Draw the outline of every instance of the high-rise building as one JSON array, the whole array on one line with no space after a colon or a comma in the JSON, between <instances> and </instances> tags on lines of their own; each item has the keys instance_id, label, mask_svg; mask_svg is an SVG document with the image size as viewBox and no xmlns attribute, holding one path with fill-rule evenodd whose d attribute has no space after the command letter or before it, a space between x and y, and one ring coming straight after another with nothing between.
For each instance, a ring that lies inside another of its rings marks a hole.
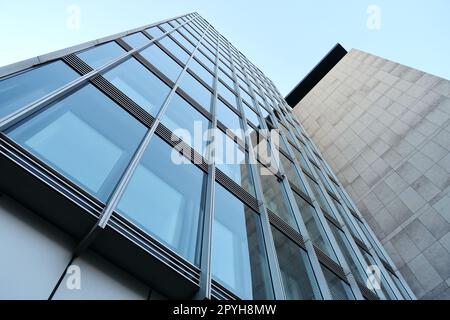
<instances>
[{"instance_id":1,"label":"high-rise building","mask_svg":"<svg viewBox=\"0 0 450 320\"><path fill-rule=\"evenodd\" d=\"M414 295L377 239L272 82L196 12L0 68L0 189L2 193L0 200L0 298L55 299L154 299L167 298L208 299L415 299Z\"/></svg>"},{"instance_id":2,"label":"high-rise building","mask_svg":"<svg viewBox=\"0 0 450 320\"><path fill-rule=\"evenodd\" d=\"M450 81L426 73L358 50L347 52L337 45L286 99L311 137L370 226L413 290L417 298L432 299L450 299Z\"/></svg>"}]
</instances>

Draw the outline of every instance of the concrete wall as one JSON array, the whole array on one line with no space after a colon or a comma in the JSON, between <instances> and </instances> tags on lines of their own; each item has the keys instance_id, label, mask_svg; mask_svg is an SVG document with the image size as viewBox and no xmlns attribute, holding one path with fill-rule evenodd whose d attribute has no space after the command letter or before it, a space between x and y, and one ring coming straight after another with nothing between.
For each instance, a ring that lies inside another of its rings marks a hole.
<instances>
[{"instance_id":1,"label":"concrete wall","mask_svg":"<svg viewBox=\"0 0 450 320\"><path fill-rule=\"evenodd\" d=\"M54 291L53 299L157 299L164 298L133 277L93 252L88 250L81 256L75 259L71 264L79 267L80 275L80 289L69 289L68 282L72 283L65 271L72 258L75 241L50 224L5 195L0 195L0 299L48 299ZM59 279L64 275L63 281Z\"/></svg>"},{"instance_id":2,"label":"concrete wall","mask_svg":"<svg viewBox=\"0 0 450 320\"><path fill-rule=\"evenodd\" d=\"M450 299L450 81L356 50L351 50L294 109L295 113L371 226L418 298Z\"/></svg>"}]
</instances>

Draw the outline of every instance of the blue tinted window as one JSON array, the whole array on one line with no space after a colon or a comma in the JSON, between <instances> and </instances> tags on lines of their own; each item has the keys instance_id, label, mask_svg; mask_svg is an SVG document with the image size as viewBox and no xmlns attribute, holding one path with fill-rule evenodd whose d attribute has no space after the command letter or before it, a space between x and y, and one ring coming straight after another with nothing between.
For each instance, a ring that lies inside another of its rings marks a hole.
<instances>
[{"instance_id":1,"label":"blue tinted window","mask_svg":"<svg viewBox=\"0 0 450 320\"><path fill-rule=\"evenodd\" d=\"M160 27L162 27L165 31L169 31L173 29L173 28L170 24L166 22L166 23L161 24Z\"/></svg>"},{"instance_id":2,"label":"blue tinted window","mask_svg":"<svg viewBox=\"0 0 450 320\"><path fill-rule=\"evenodd\" d=\"M215 69L215 64L209 59L199 50L197 50L195 54L195 57L201 62L208 68L212 71Z\"/></svg>"},{"instance_id":3,"label":"blue tinted window","mask_svg":"<svg viewBox=\"0 0 450 320\"><path fill-rule=\"evenodd\" d=\"M212 232L213 236L212 243L212 273L215 278L227 288L243 299L273 299L273 294L269 272L266 252L264 248L261 224L259 217L255 212L245 205L220 185L216 183L214 224Z\"/></svg>"},{"instance_id":4,"label":"blue tinted window","mask_svg":"<svg viewBox=\"0 0 450 320\"><path fill-rule=\"evenodd\" d=\"M241 125L239 116L234 112L226 105L219 99L217 101L216 109L217 119L229 129L236 133L235 130L240 129L241 129ZM237 136L242 139L243 139L243 135L242 134L238 134Z\"/></svg>"},{"instance_id":5,"label":"blue tinted window","mask_svg":"<svg viewBox=\"0 0 450 320\"><path fill-rule=\"evenodd\" d=\"M248 167L248 155L230 138L220 130L218 128L216 131L214 146L215 146L215 160L217 168L223 172L235 182L242 187L248 192L253 195L255 194L251 176Z\"/></svg>"},{"instance_id":6,"label":"blue tinted window","mask_svg":"<svg viewBox=\"0 0 450 320\"><path fill-rule=\"evenodd\" d=\"M112 60L117 58L123 54L126 51L120 47L117 43L113 42L108 43L104 44L91 48L76 55L93 68L95 69L100 67L104 65Z\"/></svg>"},{"instance_id":7,"label":"blue tinted window","mask_svg":"<svg viewBox=\"0 0 450 320\"><path fill-rule=\"evenodd\" d=\"M170 38L169 37L165 37L158 42L176 57L183 63L185 64L188 60L189 59L189 55L178 45Z\"/></svg>"},{"instance_id":8,"label":"blue tinted window","mask_svg":"<svg viewBox=\"0 0 450 320\"><path fill-rule=\"evenodd\" d=\"M163 35L164 33L161 29L155 26L156 27L152 27L145 30L148 33L154 38L157 38Z\"/></svg>"},{"instance_id":9,"label":"blue tinted window","mask_svg":"<svg viewBox=\"0 0 450 320\"><path fill-rule=\"evenodd\" d=\"M231 91L226 87L219 81L218 84L217 89L219 94L229 103L236 108L237 108L237 96Z\"/></svg>"},{"instance_id":10,"label":"blue tinted window","mask_svg":"<svg viewBox=\"0 0 450 320\"><path fill-rule=\"evenodd\" d=\"M165 84L156 76L136 60L131 58L107 72L104 76L107 79L149 113L154 116L156 115L170 91L170 88Z\"/></svg>"},{"instance_id":11,"label":"blue tinted window","mask_svg":"<svg viewBox=\"0 0 450 320\"><path fill-rule=\"evenodd\" d=\"M196 110L185 100L177 94L175 94L168 106L168 107L161 121L162 123L179 137L183 139L185 143L186 143L194 149L200 154L205 154L207 142L206 132L209 128L209 121L200 113Z\"/></svg>"},{"instance_id":12,"label":"blue tinted window","mask_svg":"<svg viewBox=\"0 0 450 320\"><path fill-rule=\"evenodd\" d=\"M330 290L332 297L335 300L354 300L354 298L350 288L349 285L342 280L336 275L326 267L322 266L323 273L326 281Z\"/></svg>"},{"instance_id":13,"label":"blue tinted window","mask_svg":"<svg viewBox=\"0 0 450 320\"><path fill-rule=\"evenodd\" d=\"M123 42L124 41L134 49L139 48L149 43L150 41L145 35L140 32L139 32L127 36L123 38Z\"/></svg>"},{"instance_id":14,"label":"blue tinted window","mask_svg":"<svg viewBox=\"0 0 450 320\"><path fill-rule=\"evenodd\" d=\"M174 38L186 49L190 52L191 52L194 50L194 46L185 38L177 31L176 31L171 34L171 36Z\"/></svg>"},{"instance_id":15,"label":"blue tinted window","mask_svg":"<svg viewBox=\"0 0 450 320\"><path fill-rule=\"evenodd\" d=\"M212 93L204 86L191 75L187 72L183 77L180 83L180 87L190 96L205 109L209 112L211 108Z\"/></svg>"},{"instance_id":16,"label":"blue tinted window","mask_svg":"<svg viewBox=\"0 0 450 320\"><path fill-rule=\"evenodd\" d=\"M214 79L213 75L209 72L201 65L194 59L191 59L189 63L189 68L197 75L206 83L211 87L213 87L213 83Z\"/></svg>"},{"instance_id":17,"label":"blue tinted window","mask_svg":"<svg viewBox=\"0 0 450 320\"><path fill-rule=\"evenodd\" d=\"M244 109L244 112L247 119L257 127L260 126L259 116L249 107L244 103L243 105Z\"/></svg>"},{"instance_id":18,"label":"blue tinted window","mask_svg":"<svg viewBox=\"0 0 450 320\"><path fill-rule=\"evenodd\" d=\"M178 77L181 73L182 69L180 65L176 62L161 49L157 45L153 45L148 48L140 52L143 57L147 59L150 63L156 67L171 80L175 82Z\"/></svg>"},{"instance_id":19,"label":"blue tinted window","mask_svg":"<svg viewBox=\"0 0 450 320\"><path fill-rule=\"evenodd\" d=\"M230 88L234 88L234 81L220 69L218 69L218 74L222 81L226 83Z\"/></svg>"},{"instance_id":20,"label":"blue tinted window","mask_svg":"<svg viewBox=\"0 0 450 320\"><path fill-rule=\"evenodd\" d=\"M165 244L192 263L197 263L197 240L201 234L199 226L202 212L202 201L203 187L205 183L205 174L193 164L175 164L172 160L172 148L155 135L145 152L141 161L133 175L118 205L118 210L133 221L139 226Z\"/></svg>"},{"instance_id":21,"label":"blue tinted window","mask_svg":"<svg viewBox=\"0 0 450 320\"><path fill-rule=\"evenodd\" d=\"M245 90L241 89L240 92L242 99L246 101L249 105L253 105L253 99L251 97Z\"/></svg>"},{"instance_id":22,"label":"blue tinted window","mask_svg":"<svg viewBox=\"0 0 450 320\"><path fill-rule=\"evenodd\" d=\"M39 98L44 96L75 79L79 76L74 70L61 61L54 62L37 67L0 80L0 118L4 117Z\"/></svg>"},{"instance_id":23,"label":"blue tinted window","mask_svg":"<svg viewBox=\"0 0 450 320\"><path fill-rule=\"evenodd\" d=\"M134 118L91 85L87 85L78 91L18 124L9 131L8 135L14 140L71 180L83 187L103 201L106 202L113 189L117 183L146 132L146 128Z\"/></svg>"}]
</instances>

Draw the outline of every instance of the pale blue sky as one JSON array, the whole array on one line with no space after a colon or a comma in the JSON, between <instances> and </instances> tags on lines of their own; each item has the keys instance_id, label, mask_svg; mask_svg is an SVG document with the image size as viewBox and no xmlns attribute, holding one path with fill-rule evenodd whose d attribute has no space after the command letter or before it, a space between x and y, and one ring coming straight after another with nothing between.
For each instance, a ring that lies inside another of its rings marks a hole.
<instances>
[{"instance_id":1,"label":"pale blue sky","mask_svg":"<svg viewBox=\"0 0 450 320\"><path fill-rule=\"evenodd\" d=\"M336 42L340 42L346 49L357 48L445 78L450 79L450 1L446 0L340 0L279 0L275 1L261 0L228 0L224 1L202 0L57 0L0 0L0 38L2 42L0 61L1 66L129 29L188 12L197 11L212 24L254 63L273 80L283 94L287 94L333 46ZM381 30L370 30L367 26L368 15L367 8L375 4L381 11ZM81 8L80 27L74 30L67 27L66 22L69 17L68 6L74 4Z\"/></svg>"}]
</instances>

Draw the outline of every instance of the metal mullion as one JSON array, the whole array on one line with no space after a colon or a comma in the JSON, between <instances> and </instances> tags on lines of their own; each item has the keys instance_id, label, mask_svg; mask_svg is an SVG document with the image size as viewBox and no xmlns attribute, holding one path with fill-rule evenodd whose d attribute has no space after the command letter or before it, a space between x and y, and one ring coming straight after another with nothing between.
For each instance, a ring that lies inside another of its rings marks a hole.
<instances>
[{"instance_id":1,"label":"metal mullion","mask_svg":"<svg viewBox=\"0 0 450 320\"><path fill-rule=\"evenodd\" d=\"M140 48L129 51L98 68L93 70L87 74L80 77L53 91L45 96L38 99L19 109L0 120L0 131L3 131L25 118L72 91L82 86L95 76L109 70L130 57L133 53L137 53L145 49L150 46L156 41L161 39L172 32L184 25L180 25L180 26L152 40L147 44ZM198 18L194 18L185 23L186 24Z\"/></svg>"},{"instance_id":2,"label":"metal mullion","mask_svg":"<svg viewBox=\"0 0 450 320\"><path fill-rule=\"evenodd\" d=\"M274 298L277 300L285 300L286 298L280 269L272 233L271 226L266 205L265 205L261 182L258 172L257 161L254 154L251 138L248 134L248 124L244 114L244 112L242 99L238 90L238 84L234 67L232 63L232 75L235 87L235 91L237 90L238 109L241 114L241 119L244 132L244 139L249 150L248 154L250 162L248 165L252 177L256 195L255 195L259 205L259 212L262 229L265 250L267 256L272 283L272 287L274 294ZM230 50L230 44L227 40L227 49Z\"/></svg>"},{"instance_id":3,"label":"metal mullion","mask_svg":"<svg viewBox=\"0 0 450 320\"><path fill-rule=\"evenodd\" d=\"M288 181L285 174L280 161L277 161L278 167L283 177L282 182L286 194L288 198L289 205L294 215L297 224L304 239L306 249L314 273L317 279L317 283L318 285L324 300L331 300L332 296L323 272L321 265L310 237L297 205ZM253 87L249 86L253 98L257 103L257 110L261 119L261 112L259 109L258 102L253 91ZM260 90L259 82L254 85ZM272 109L270 113L272 120L276 120L272 115ZM315 197L310 197L314 205ZM250 81L245 73L246 81ZM262 100L266 103L265 96ZM283 139L284 135L279 131ZM311 195L311 190L307 189L307 190ZM272 143L269 148L273 149ZM276 125L278 126L278 121L275 121ZM292 158L292 152L290 149L290 154Z\"/></svg>"},{"instance_id":4,"label":"metal mullion","mask_svg":"<svg viewBox=\"0 0 450 320\"><path fill-rule=\"evenodd\" d=\"M382 271L393 292L398 298L403 299L403 297L400 292L396 285L391 278L389 274L382 263L378 255L374 249L372 244L369 240L369 250L375 253L371 255L376 257L375 259L379 265L378 266ZM332 183L330 183L331 188L341 203L342 207L348 216L349 210L345 204L342 199L342 195L336 190L336 186ZM339 211L335 208L334 203L330 203L334 209L337 214L338 220L343 226L345 229L345 233L351 235L347 228L347 227L340 216ZM359 250L353 238L349 237L350 242L354 251L358 252ZM366 231L367 230L374 241L376 245L378 245L376 237L372 233L370 228L366 227ZM390 258L386 253L382 251L385 257ZM394 265L391 260L389 263L391 267ZM367 226L367 223L362 219L363 224ZM320 163L328 165L324 160ZM311 145L310 147L307 143L306 147L311 149ZM316 155L312 149L310 153ZM377 294L380 294L384 296L384 293L380 292ZM339 186L340 185L339 180L337 180ZM359 255L359 259L364 257L360 256ZM347 198L351 200L347 194ZM322 184L322 181L318 182ZM361 260L365 262L365 259ZM341 190L344 191L342 188L341 186ZM363 266L366 264L368 263L364 263ZM387 299L389 297L384 297ZM325 196L329 196L328 194ZM327 177L324 178L327 179Z\"/></svg>"},{"instance_id":5,"label":"metal mullion","mask_svg":"<svg viewBox=\"0 0 450 320\"><path fill-rule=\"evenodd\" d=\"M46 63L50 61L56 60L61 58L64 56L69 55L82 50L88 49L88 48L121 38L134 33L141 32L146 29L153 27L171 20L194 15L194 13L188 13L174 18L170 18L157 22L122 32L118 33L98 39L90 41L68 48L52 52L33 58L22 61L17 62L6 66L0 67L0 78L2 78L23 71L32 67Z\"/></svg>"},{"instance_id":6,"label":"metal mullion","mask_svg":"<svg viewBox=\"0 0 450 320\"><path fill-rule=\"evenodd\" d=\"M92 242L95 238L99 231L103 230L106 226L127 186L132 176L140 162L146 149L158 126L164 113L176 90L181 79L186 72L188 63L192 57L201 41L200 40L189 59L186 65L177 79L174 86L171 90L159 112L151 128L148 130L120 179L104 208L97 222L81 242L78 246L76 251L79 253L86 249Z\"/></svg>"},{"instance_id":7,"label":"metal mullion","mask_svg":"<svg viewBox=\"0 0 450 320\"><path fill-rule=\"evenodd\" d=\"M212 155L209 153L211 146L209 146L207 155L208 159L208 177L206 195L206 202L203 223L200 266L201 270L200 275L199 290L194 298L201 300L206 299L211 300L212 282L212 269L211 265L212 257L212 244L215 202L216 165L215 156L215 138L214 133L217 127L216 107L218 98L217 87L218 76L217 71L217 56L214 68L213 95L213 99L211 108L212 124L211 123L212 130L209 131L208 136L210 143L213 143L214 151ZM213 159L209 158L211 155Z\"/></svg>"},{"instance_id":8,"label":"metal mullion","mask_svg":"<svg viewBox=\"0 0 450 320\"><path fill-rule=\"evenodd\" d=\"M305 185L310 197L313 201L314 206L316 209L320 223L322 226L333 250L341 266L353 292L353 293L357 299L363 299L362 293L350 268L337 242L320 205L319 204L312 190L304 176L303 170L300 174L298 169L302 167L296 163L298 162L295 160L294 165ZM313 175L319 186L324 194L325 198L328 194L325 190L326 190L323 184L317 174L317 172L313 171L310 163L306 163L306 164L312 172ZM294 157L293 152L289 143L286 143L287 147L291 157ZM283 139L287 140L284 133L280 132ZM326 199L330 206L333 205L329 199ZM286 129L292 134L290 127ZM342 226L342 221L338 221ZM282 114L282 120L284 117ZM335 208L334 211L338 211Z\"/></svg>"}]
</instances>

